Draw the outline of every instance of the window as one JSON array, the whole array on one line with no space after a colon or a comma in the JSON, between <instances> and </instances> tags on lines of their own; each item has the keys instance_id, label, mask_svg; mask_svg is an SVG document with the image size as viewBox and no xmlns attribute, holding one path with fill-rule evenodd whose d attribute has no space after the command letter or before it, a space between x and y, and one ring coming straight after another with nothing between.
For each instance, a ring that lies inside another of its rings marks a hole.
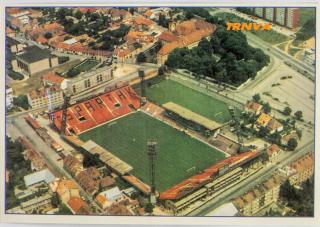
<instances>
[{"instance_id":1,"label":"window","mask_svg":"<svg viewBox=\"0 0 320 227\"><path fill-rule=\"evenodd\" d=\"M102 82L102 75L101 74L96 77L97 81L97 83Z\"/></svg>"},{"instance_id":2,"label":"window","mask_svg":"<svg viewBox=\"0 0 320 227\"><path fill-rule=\"evenodd\" d=\"M84 81L85 87L85 88L89 88L91 86L90 81L90 79L88 79Z\"/></svg>"},{"instance_id":3,"label":"window","mask_svg":"<svg viewBox=\"0 0 320 227\"><path fill-rule=\"evenodd\" d=\"M76 93L76 87L77 86L73 85L73 93Z\"/></svg>"}]
</instances>

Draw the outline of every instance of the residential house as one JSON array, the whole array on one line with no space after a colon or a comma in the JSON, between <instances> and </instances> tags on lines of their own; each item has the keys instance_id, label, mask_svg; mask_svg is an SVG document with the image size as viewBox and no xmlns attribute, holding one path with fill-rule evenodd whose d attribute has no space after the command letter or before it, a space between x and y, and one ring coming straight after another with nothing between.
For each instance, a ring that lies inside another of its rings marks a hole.
<instances>
[{"instance_id":1,"label":"residential house","mask_svg":"<svg viewBox=\"0 0 320 227\"><path fill-rule=\"evenodd\" d=\"M55 178L55 177L51 172L50 170L46 168L36 172L32 173L28 175L24 176L24 181L26 186L28 187L35 184L42 182L44 182L48 184L54 180Z\"/></svg>"},{"instance_id":2,"label":"residential house","mask_svg":"<svg viewBox=\"0 0 320 227\"><path fill-rule=\"evenodd\" d=\"M92 212L89 206L84 200L79 197L71 197L67 204L67 207L71 210L73 214L84 215L88 215L92 214Z\"/></svg>"},{"instance_id":3,"label":"residential house","mask_svg":"<svg viewBox=\"0 0 320 227\"><path fill-rule=\"evenodd\" d=\"M281 132L283 130L283 126L279 121L274 118L273 118L268 122L267 127L268 131L269 129L270 134L273 134L277 132Z\"/></svg>"},{"instance_id":4,"label":"residential house","mask_svg":"<svg viewBox=\"0 0 320 227\"><path fill-rule=\"evenodd\" d=\"M111 176L107 176L103 178L100 181L100 188L103 189L107 189L115 185L116 182L115 182L114 178L110 177Z\"/></svg>"},{"instance_id":5,"label":"residential house","mask_svg":"<svg viewBox=\"0 0 320 227\"><path fill-rule=\"evenodd\" d=\"M12 53L18 53L22 51L23 51L23 50L26 46L27 45L23 44L16 40L12 38L8 37L7 38L7 45L11 52Z\"/></svg>"},{"instance_id":6,"label":"residential house","mask_svg":"<svg viewBox=\"0 0 320 227\"><path fill-rule=\"evenodd\" d=\"M140 31L147 31L145 30L149 31L153 29L155 25L155 21L154 23L153 21L142 16L137 16L135 19L134 17L133 24L135 28L135 30Z\"/></svg>"},{"instance_id":7,"label":"residential house","mask_svg":"<svg viewBox=\"0 0 320 227\"><path fill-rule=\"evenodd\" d=\"M134 214L125 206L126 205L120 204L114 203L116 204L112 204L107 210L107 214L109 215L113 215L115 216L119 215L124 216L130 216Z\"/></svg>"},{"instance_id":8,"label":"residential house","mask_svg":"<svg viewBox=\"0 0 320 227\"><path fill-rule=\"evenodd\" d=\"M64 204L67 204L71 197L79 197L80 199L80 190L76 183L73 180L69 179L61 179L63 180L58 180L54 181L49 184L52 191L57 193Z\"/></svg>"},{"instance_id":9,"label":"residential house","mask_svg":"<svg viewBox=\"0 0 320 227\"><path fill-rule=\"evenodd\" d=\"M44 108L46 107L50 109L53 109L57 107L62 105L64 101L63 92L58 86L52 86L48 87L43 87L39 89L34 90L27 94L28 102L30 106L34 109L39 108Z\"/></svg>"},{"instance_id":10,"label":"residential house","mask_svg":"<svg viewBox=\"0 0 320 227\"><path fill-rule=\"evenodd\" d=\"M42 80L43 84L46 88L48 86L52 86L54 85L59 87L63 90L67 88L67 80L64 78L60 76L53 71L49 71L42 76Z\"/></svg>"},{"instance_id":11,"label":"residential house","mask_svg":"<svg viewBox=\"0 0 320 227\"><path fill-rule=\"evenodd\" d=\"M248 192L234 200L233 203L237 208L239 212L240 215L247 216L253 216L259 212L259 211L268 206L272 203L278 201L279 197L280 187L282 180L279 175L275 175L264 182L260 185L257 186Z\"/></svg>"},{"instance_id":12,"label":"residential house","mask_svg":"<svg viewBox=\"0 0 320 227\"><path fill-rule=\"evenodd\" d=\"M119 189L118 187L114 187L110 189L102 192L100 194L104 195L106 198L108 200L112 202L118 202L124 198L122 193Z\"/></svg>"},{"instance_id":13,"label":"residential house","mask_svg":"<svg viewBox=\"0 0 320 227\"><path fill-rule=\"evenodd\" d=\"M257 120L256 119L256 124L259 126L267 127L265 126L267 126L269 122L272 118L271 116L265 113L261 113Z\"/></svg>"},{"instance_id":14,"label":"residential house","mask_svg":"<svg viewBox=\"0 0 320 227\"><path fill-rule=\"evenodd\" d=\"M254 113L252 114L258 115L260 114L263 108L264 107L260 104L252 101L248 101L245 106L245 111L249 113Z\"/></svg>"},{"instance_id":15,"label":"residential house","mask_svg":"<svg viewBox=\"0 0 320 227\"><path fill-rule=\"evenodd\" d=\"M178 36L169 31L165 31L161 33L159 37L158 35L158 41L161 42L162 46L163 45L173 42L178 41Z\"/></svg>"},{"instance_id":16,"label":"residential house","mask_svg":"<svg viewBox=\"0 0 320 227\"><path fill-rule=\"evenodd\" d=\"M63 168L67 170L67 172L71 174L71 175L75 177L76 176L81 172L83 171L83 163L78 159L74 156L69 154L69 155L66 156L63 161Z\"/></svg>"},{"instance_id":17,"label":"residential house","mask_svg":"<svg viewBox=\"0 0 320 227\"><path fill-rule=\"evenodd\" d=\"M11 61L12 66L14 71L25 73L28 75L33 75L39 72L58 66L58 57L56 56L51 54L50 51L46 49L42 49L36 46L32 46L25 48L24 51L16 55L16 58Z\"/></svg>"},{"instance_id":18,"label":"residential house","mask_svg":"<svg viewBox=\"0 0 320 227\"><path fill-rule=\"evenodd\" d=\"M273 144L267 148L267 153L270 161L276 160L275 159L282 151L279 147L278 145L274 144Z\"/></svg>"},{"instance_id":19,"label":"residential house","mask_svg":"<svg viewBox=\"0 0 320 227\"><path fill-rule=\"evenodd\" d=\"M13 89L10 87L6 85L6 108L10 109L13 105Z\"/></svg>"},{"instance_id":20,"label":"residential house","mask_svg":"<svg viewBox=\"0 0 320 227\"><path fill-rule=\"evenodd\" d=\"M312 153L310 152L301 158L295 161L288 166L293 170L293 175L292 173L289 177L289 180L292 186L293 185L298 186L309 179L309 178L313 176L314 170L314 153Z\"/></svg>"},{"instance_id":21,"label":"residential house","mask_svg":"<svg viewBox=\"0 0 320 227\"><path fill-rule=\"evenodd\" d=\"M283 146L287 146L290 139L296 139L298 142L299 138L299 137L296 131L297 130L293 130L288 133L286 134L283 134L281 139L281 143Z\"/></svg>"},{"instance_id":22,"label":"residential house","mask_svg":"<svg viewBox=\"0 0 320 227\"><path fill-rule=\"evenodd\" d=\"M100 172L94 167L91 167L87 169L80 172L76 177L77 181L81 186L88 194L93 195L99 191L100 182L101 176Z\"/></svg>"}]
</instances>

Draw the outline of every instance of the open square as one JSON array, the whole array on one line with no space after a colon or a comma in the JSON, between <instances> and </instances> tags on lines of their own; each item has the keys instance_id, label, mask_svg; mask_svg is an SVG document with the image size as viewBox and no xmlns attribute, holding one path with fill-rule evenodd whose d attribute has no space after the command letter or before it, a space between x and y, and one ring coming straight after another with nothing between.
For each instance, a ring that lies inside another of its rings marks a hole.
<instances>
[{"instance_id":1,"label":"open square","mask_svg":"<svg viewBox=\"0 0 320 227\"><path fill-rule=\"evenodd\" d=\"M154 139L157 141L156 172L156 189L161 192L212 165L218 161L225 158L224 154L204 143L192 138L184 133L179 131L164 123L158 120L153 118L142 112L137 112L111 122L83 133L79 135L82 140L86 141L91 139L114 154L121 159L126 162L134 168L132 174L139 178L144 182L150 184L149 173L149 161L147 153L147 143L148 139Z\"/></svg>"}]
</instances>

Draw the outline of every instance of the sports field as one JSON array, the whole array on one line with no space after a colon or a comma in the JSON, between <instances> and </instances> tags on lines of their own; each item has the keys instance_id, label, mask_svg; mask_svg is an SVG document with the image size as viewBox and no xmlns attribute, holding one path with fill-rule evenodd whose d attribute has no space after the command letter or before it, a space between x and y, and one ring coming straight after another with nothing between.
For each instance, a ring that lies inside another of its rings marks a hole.
<instances>
[{"instance_id":1,"label":"sports field","mask_svg":"<svg viewBox=\"0 0 320 227\"><path fill-rule=\"evenodd\" d=\"M147 89L147 98L152 101L160 105L170 101L189 109L194 112L213 120L220 123L224 123L230 120L230 115L228 111L228 105L223 102L205 94L203 94L192 89L182 85L177 82L170 80L165 80L148 88Z\"/></svg>"},{"instance_id":2,"label":"sports field","mask_svg":"<svg viewBox=\"0 0 320 227\"><path fill-rule=\"evenodd\" d=\"M80 139L86 141L90 139L104 147L130 165L135 169L131 173L149 185L149 162L147 154L147 139L157 139L156 173L156 184L157 190L161 192L178 183L222 159L224 159L225 155L209 146L187 135L156 119L140 111L86 132L80 135Z\"/></svg>"}]
</instances>

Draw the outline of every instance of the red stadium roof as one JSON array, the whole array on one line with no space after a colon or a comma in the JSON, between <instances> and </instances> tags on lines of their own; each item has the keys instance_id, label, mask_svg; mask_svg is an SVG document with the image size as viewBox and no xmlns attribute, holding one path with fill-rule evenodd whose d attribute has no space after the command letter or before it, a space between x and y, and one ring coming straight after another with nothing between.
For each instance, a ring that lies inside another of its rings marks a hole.
<instances>
[{"instance_id":1,"label":"red stadium roof","mask_svg":"<svg viewBox=\"0 0 320 227\"><path fill-rule=\"evenodd\" d=\"M73 131L73 133L78 134L91 128L98 125L129 113L133 110L129 107L132 105L137 110L140 106L140 102L139 98L133 89L129 86L125 86L116 90L102 94L93 98L73 105L68 108L67 113L67 130L71 135ZM55 112L51 113L51 120L53 116L53 120L55 125L59 130L61 128L62 114L62 110L60 110Z\"/></svg>"},{"instance_id":2,"label":"red stadium roof","mask_svg":"<svg viewBox=\"0 0 320 227\"><path fill-rule=\"evenodd\" d=\"M257 155L258 152L246 152L236 156L232 156L227 158L227 159L221 161L206 169L201 173L191 177L176 185L161 193L160 194L160 199L164 200L169 199L173 200L178 199L179 199L187 194L187 193L192 191L200 187L204 184L209 182L209 181L214 179L216 173L217 174L219 170L219 169L225 166L225 165L229 165L229 167L231 167L240 163L245 160L247 160Z\"/></svg>"}]
</instances>

